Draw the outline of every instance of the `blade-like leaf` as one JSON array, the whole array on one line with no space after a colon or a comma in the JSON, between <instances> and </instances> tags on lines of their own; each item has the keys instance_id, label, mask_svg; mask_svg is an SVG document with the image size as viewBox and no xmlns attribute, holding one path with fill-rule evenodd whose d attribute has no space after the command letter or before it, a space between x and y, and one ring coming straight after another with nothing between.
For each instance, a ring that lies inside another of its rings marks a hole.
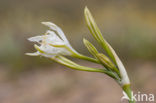
<instances>
[{"instance_id":1,"label":"blade-like leaf","mask_svg":"<svg viewBox=\"0 0 156 103\"><path fill-rule=\"evenodd\" d=\"M112 60L113 60L113 61L116 65L116 61L110 49L107 44L108 44L106 40L103 38L102 34L95 21L94 20L93 16L92 15L87 7L85 7L84 13L86 22L88 27L90 31L93 36L104 49Z\"/></svg>"}]
</instances>

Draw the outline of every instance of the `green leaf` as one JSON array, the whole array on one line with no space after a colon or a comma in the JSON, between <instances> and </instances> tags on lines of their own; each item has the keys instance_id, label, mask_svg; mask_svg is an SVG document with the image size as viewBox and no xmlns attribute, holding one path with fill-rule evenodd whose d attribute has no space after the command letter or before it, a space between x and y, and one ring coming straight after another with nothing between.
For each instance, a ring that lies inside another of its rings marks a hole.
<instances>
[{"instance_id":1,"label":"green leaf","mask_svg":"<svg viewBox=\"0 0 156 103\"><path fill-rule=\"evenodd\" d=\"M116 64L116 61L108 45L107 41L103 38L102 34L95 21L94 20L93 16L92 15L87 7L85 7L84 12L86 22L88 27L90 31L93 36L103 48L107 53L111 59L112 59L115 64Z\"/></svg>"}]
</instances>

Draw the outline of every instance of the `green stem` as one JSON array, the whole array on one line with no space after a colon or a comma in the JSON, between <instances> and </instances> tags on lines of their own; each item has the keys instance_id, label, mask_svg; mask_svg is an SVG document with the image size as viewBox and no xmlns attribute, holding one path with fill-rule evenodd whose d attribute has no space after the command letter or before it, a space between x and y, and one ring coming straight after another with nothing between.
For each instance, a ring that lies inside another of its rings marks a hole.
<instances>
[{"instance_id":1,"label":"green stem","mask_svg":"<svg viewBox=\"0 0 156 103\"><path fill-rule=\"evenodd\" d=\"M83 71L94 72L99 72L104 73L108 75L118 81L119 81L118 75L117 77L115 73L114 75L114 73L103 68L103 69L96 68L92 68L79 65L70 60L65 57L61 56L58 56L54 58L50 58L53 60L59 63L68 67L72 69Z\"/></svg>"},{"instance_id":2,"label":"green stem","mask_svg":"<svg viewBox=\"0 0 156 103\"><path fill-rule=\"evenodd\" d=\"M130 103L136 103L134 99L133 101L132 95L132 91L130 87L130 84L126 84L128 85L125 85L122 87L124 91L130 99L129 102Z\"/></svg>"},{"instance_id":3,"label":"green stem","mask_svg":"<svg viewBox=\"0 0 156 103\"><path fill-rule=\"evenodd\" d=\"M96 63L100 64L98 63L101 63L96 59L82 55L83 54L77 54L73 56L80 59L82 59Z\"/></svg>"},{"instance_id":4,"label":"green stem","mask_svg":"<svg viewBox=\"0 0 156 103\"><path fill-rule=\"evenodd\" d=\"M73 54L72 57L76 57L77 58L82 59L96 63L100 64L99 63L99 61L93 58L89 57L83 55L73 51L72 49L65 45L58 45L48 44L54 47L59 47L60 48L61 47L66 49L72 53ZM38 49L38 51L39 51L39 50Z\"/></svg>"}]
</instances>

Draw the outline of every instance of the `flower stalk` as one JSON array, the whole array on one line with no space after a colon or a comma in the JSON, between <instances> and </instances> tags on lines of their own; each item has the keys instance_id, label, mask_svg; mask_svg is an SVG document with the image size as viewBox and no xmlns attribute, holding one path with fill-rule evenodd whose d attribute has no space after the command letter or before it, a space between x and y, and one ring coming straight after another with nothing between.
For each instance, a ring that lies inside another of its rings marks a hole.
<instances>
[{"instance_id":1,"label":"flower stalk","mask_svg":"<svg viewBox=\"0 0 156 103\"><path fill-rule=\"evenodd\" d=\"M129 85L124 85L122 88L127 95L129 99L129 103L136 103L134 99L133 101L132 92L132 91L130 87L130 83Z\"/></svg>"},{"instance_id":2,"label":"flower stalk","mask_svg":"<svg viewBox=\"0 0 156 103\"><path fill-rule=\"evenodd\" d=\"M116 77L113 73L108 71L104 69L94 68L82 66L77 64L63 56L56 56L55 58L51 58L52 60L57 62L58 63L68 67L72 69L78 70L81 71L96 72L104 73L112 77L112 78L116 78Z\"/></svg>"}]
</instances>

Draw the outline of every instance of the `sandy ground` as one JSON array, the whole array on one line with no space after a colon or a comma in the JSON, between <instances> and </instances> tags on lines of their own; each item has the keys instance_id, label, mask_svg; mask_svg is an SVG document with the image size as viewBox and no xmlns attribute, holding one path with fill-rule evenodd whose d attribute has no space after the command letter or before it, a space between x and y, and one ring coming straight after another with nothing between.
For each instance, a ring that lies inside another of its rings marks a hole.
<instances>
[{"instance_id":1,"label":"sandy ground","mask_svg":"<svg viewBox=\"0 0 156 103\"><path fill-rule=\"evenodd\" d=\"M4 66L0 66L0 103L121 103L122 91L115 81L103 74L86 72L71 70L57 64L55 66L43 68L36 69L26 72L23 73L15 79L11 80L6 77L8 73ZM152 93L156 95L156 72L155 63L147 62L143 63L138 63L134 65L136 66L129 66L129 68L134 68L130 70L128 70L133 85L134 92L141 91L141 93ZM97 65L92 64L80 63L83 64L88 65L93 67L97 67ZM140 103L155 103L153 102L137 102ZM127 103L125 100L123 103Z\"/></svg>"}]
</instances>

